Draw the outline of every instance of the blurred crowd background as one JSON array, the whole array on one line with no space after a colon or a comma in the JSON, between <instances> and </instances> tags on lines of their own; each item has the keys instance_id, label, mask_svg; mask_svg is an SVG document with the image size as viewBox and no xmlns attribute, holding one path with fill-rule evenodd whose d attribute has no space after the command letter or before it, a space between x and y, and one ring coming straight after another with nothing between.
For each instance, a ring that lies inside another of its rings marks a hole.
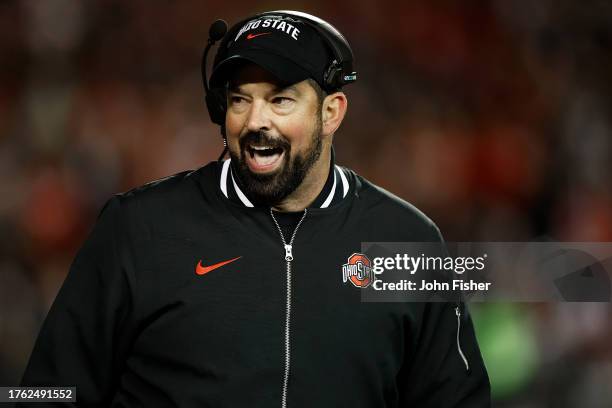
<instances>
[{"instance_id":1,"label":"blurred crowd background","mask_svg":"<svg viewBox=\"0 0 612 408\"><path fill-rule=\"evenodd\" d=\"M438 223L447 241L526 241L536 239L567 241L612 241L612 1L364 1L271 1L25 0L0 2L0 385L17 385L41 323L76 253L101 207L112 194L182 170L197 168L216 158L222 147L218 128L210 123L204 106L199 63L210 23L220 16L231 24L252 13L273 9L294 9L310 12L331 22L350 39L360 80L346 89L350 112L335 139L337 161L418 206ZM612 407L612 309L610 303L500 304L472 304L478 337L492 381L495 407Z\"/></svg>"}]
</instances>

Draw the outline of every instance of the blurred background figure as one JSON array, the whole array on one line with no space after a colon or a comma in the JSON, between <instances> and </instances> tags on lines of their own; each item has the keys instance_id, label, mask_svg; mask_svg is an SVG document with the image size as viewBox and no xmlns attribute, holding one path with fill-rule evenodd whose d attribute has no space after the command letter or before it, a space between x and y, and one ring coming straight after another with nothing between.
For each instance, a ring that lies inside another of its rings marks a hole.
<instances>
[{"instance_id":1,"label":"blurred background figure","mask_svg":"<svg viewBox=\"0 0 612 408\"><path fill-rule=\"evenodd\" d=\"M17 385L42 321L69 268L69 263L109 195L182 170L196 168L216 158L222 149L218 128L210 123L203 101L199 63L210 23L218 17L234 23L242 16L272 9L299 9L332 21L351 40L360 77L358 84L347 91L351 103L346 121L336 137L337 160L424 210L439 226L448 241L526 241L544 237L561 241L612 241L612 3L603 1L582 2L544 0L535 2L479 1L276 2L166 2L102 0L26 0L0 3L0 373L0 385ZM474 304L472 308L479 340L491 378L496 407L612 407L612 309L609 303L555 304Z\"/></svg>"}]
</instances>

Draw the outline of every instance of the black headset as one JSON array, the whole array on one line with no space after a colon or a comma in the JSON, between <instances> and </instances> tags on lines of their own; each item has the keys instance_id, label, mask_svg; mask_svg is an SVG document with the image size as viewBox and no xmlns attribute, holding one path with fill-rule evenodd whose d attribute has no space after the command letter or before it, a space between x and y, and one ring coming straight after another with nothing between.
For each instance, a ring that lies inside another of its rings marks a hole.
<instances>
[{"instance_id":1,"label":"black headset","mask_svg":"<svg viewBox=\"0 0 612 408\"><path fill-rule=\"evenodd\" d=\"M227 24L222 20L215 21L210 27L208 43L203 54L201 69L207 108L212 122L221 126L221 133L226 147L225 132L225 118L227 107L226 102L225 89L209 88L206 72L206 58L210 48L219 39L223 38L220 44L213 63L213 70L220 62L224 60L228 49L231 45L237 31L250 20L258 19L266 16L271 18L289 17L302 22L313 28L324 40L333 54L333 59L325 71L323 89L327 92L332 92L338 90L344 85L356 81L358 75L353 69L353 53L347 40L335 27L318 17L302 12L287 10L277 10L258 14L242 20L235 24L227 32ZM220 160L224 155L226 150L220 155Z\"/></svg>"}]
</instances>

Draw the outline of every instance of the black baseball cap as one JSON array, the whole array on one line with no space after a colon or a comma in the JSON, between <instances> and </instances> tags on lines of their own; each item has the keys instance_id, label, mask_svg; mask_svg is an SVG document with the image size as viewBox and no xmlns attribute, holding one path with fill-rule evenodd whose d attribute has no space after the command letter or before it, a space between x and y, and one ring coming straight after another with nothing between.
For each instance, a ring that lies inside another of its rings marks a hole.
<instances>
[{"instance_id":1,"label":"black baseball cap","mask_svg":"<svg viewBox=\"0 0 612 408\"><path fill-rule=\"evenodd\" d=\"M333 59L333 54L319 33L313 28L299 19L299 17L280 14L266 14L248 20L238 28L230 30L226 35L232 36L223 41L214 62L210 83L211 88L223 87L231 77L236 69L247 61L262 67L276 77L283 84L290 85L311 77L325 90L324 79L325 71Z\"/></svg>"}]
</instances>

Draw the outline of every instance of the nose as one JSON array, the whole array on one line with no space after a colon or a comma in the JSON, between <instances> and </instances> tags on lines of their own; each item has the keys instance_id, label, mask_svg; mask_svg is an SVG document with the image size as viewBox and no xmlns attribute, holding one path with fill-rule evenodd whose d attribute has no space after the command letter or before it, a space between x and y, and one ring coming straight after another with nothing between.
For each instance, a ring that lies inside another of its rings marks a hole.
<instances>
[{"instance_id":1,"label":"nose","mask_svg":"<svg viewBox=\"0 0 612 408\"><path fill-rule=\"evenodd\" d=\"M247 119L245 125L247 131L252 132L257 132L262 130L266 131L270 130L271 123L268 110L265 101L261 100L254 100L251 104Z\"/></svg>"}]
</instances>

